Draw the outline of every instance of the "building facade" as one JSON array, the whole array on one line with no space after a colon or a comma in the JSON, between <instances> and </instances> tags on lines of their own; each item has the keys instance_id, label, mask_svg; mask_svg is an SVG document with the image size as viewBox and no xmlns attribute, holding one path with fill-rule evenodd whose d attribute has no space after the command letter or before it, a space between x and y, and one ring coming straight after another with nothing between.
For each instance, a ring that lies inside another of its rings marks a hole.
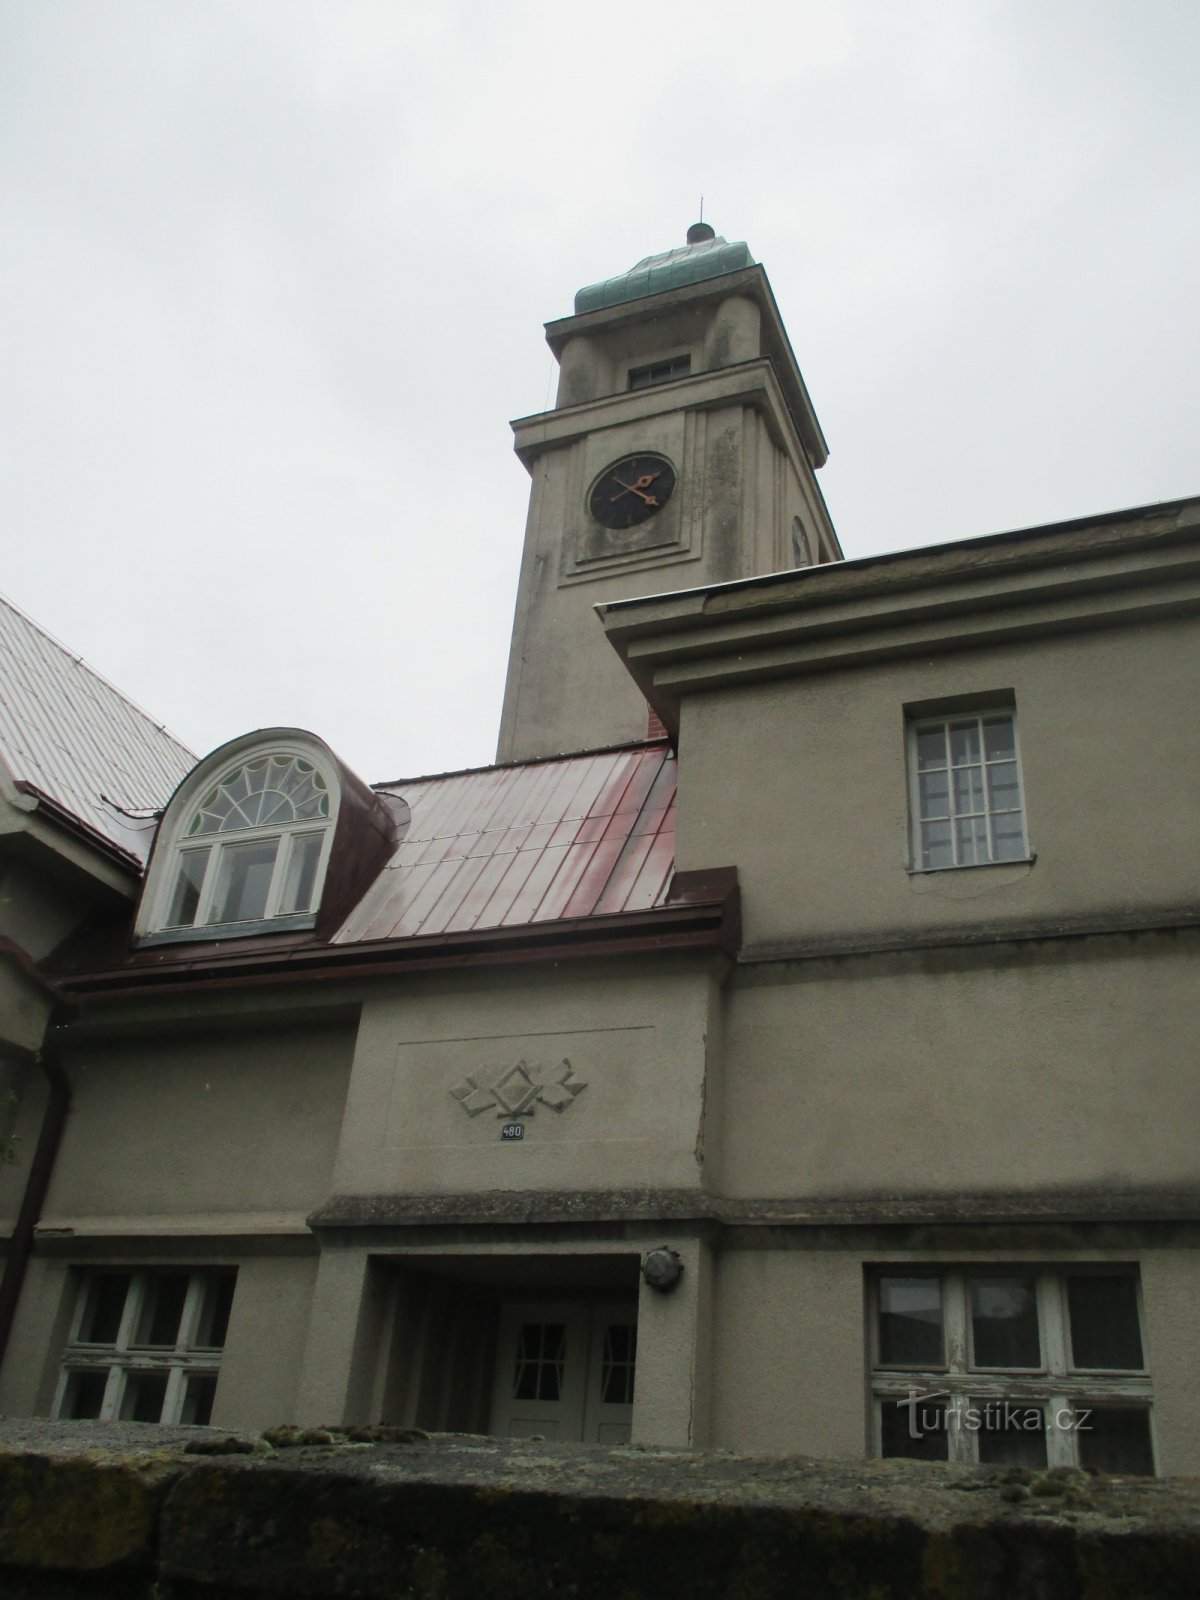
<instances>
[{"instance_id":1,"label":"building facade","mask_svg":"<svg viewBox=\"0 0 1200 1600\"><path fill-rule=\"evenodd\" d=\"M147 719L130 722L131 747L158 750L161 819L110 811L126 832L107 839L86 810L115 787L92 767L32 792L8 748L3 1032L15 1161L0 1169L0 1217L7 1221L0 1411L246 1426L388 1420L441 1429L835 1456L882 1454L1177 1473L1200 1471L1193 1329L1200 1307L1196 1139L1197 739L1198 500L883 557L844 561L815 480L826 446L764 273L746 250L696 229L686 245L579 293L575 314L547 327L562 373L555 409L514 425L533 487L496 766L369 787L310 732L260 729L195 762ZM144 867L128 831L154 843Z\"/></svg>"}]
</instances>

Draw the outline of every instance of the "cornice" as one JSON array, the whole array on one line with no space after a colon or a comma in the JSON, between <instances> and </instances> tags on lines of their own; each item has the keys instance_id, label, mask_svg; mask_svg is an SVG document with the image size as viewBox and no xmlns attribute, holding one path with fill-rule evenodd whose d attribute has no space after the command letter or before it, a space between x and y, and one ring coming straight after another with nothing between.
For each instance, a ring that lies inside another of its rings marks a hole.
<instances>
[{"instance_id":1,"label":"cornice","mask_svg":"<svg viewBox=\"0 0 1200 1600\"><path fill-rule=\"evenodd\" d=\"M546 339L558 359L571 337L601 337L626 324L663 319L675 312L737 296L754 300L762 314L766 355L776 364L789 411L814 468L820 468L828 458L829 450L766 273L760 263L739 270L656 294L552 321L546 324Z\"/></svg>"},{"instance_id":2,"label":"cornice","mask_svg":"<svg viewBox=\"0 0 1200 1600\"><path fill-rule=\"evenodd\" d=\"M510 424L514 433L514 449L527 469L545 452L560 448L599 430L664 415L738 405L752 406L761 411L774 429L777 444L807 461L806 448L796 429L775 365L765 357L701 372L665 384L613 394L516 419Z\"/></svg>"},{"instance_id":3,"label":"cornice","mask_svg":"<svg viewBox=\"0 0 1200 1600\"><path fill-rule=\"evenodd\" d=\"M1161 618L1200 610L1200 501L1180 505L852 562L830 564L762 578L596 607L611 642L669 731L677 735L680 700L684 694L764 679L804 675L843 667Z\"/></svg>"},{"instance_id":4,"label":"cornice","mask_svg":"<svg viewBox=\"0 0 1200 1600\"><path fill-rule=\"evenodd\" d=\"M1192 1189L1122 1190L1104 1189L792 1196L774 1197L727 1197L698 1189L526 1190L449 1193L407 1192L334 1194L307 1218L313 1230L511 1229L515 1227L571 1227L593 1231L629 1225L799 1229L944 1225L1190 1223L1200 1222L1200 1193Z\"/></svg>"},{"instance_id":5,"label":"cornice","mask_svg":"<svg viewBox=\"0 0 1200 1600\"><path fill-rule=\"evenodd\" d=\"M1188 904L1134 912L1118 907L1083 913L1035 918L990 920L984 925L950 924L918 929L869 929L802 939L764 941L743 946L736 958L739 969L793 963L888 956L930 951L993 950L998 946L1070 940L1127 939L1158 935L1194 935L1200 927L1200 906Z\"/></svg>"}]
</instances>

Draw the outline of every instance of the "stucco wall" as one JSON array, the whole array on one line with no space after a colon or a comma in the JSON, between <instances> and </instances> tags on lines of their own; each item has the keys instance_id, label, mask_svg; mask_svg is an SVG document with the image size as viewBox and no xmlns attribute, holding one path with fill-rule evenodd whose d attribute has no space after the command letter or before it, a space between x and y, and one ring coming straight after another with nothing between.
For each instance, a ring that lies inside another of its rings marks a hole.
<instances>
[{"instance_id":1,"label":"stucco wall","mask_svg":"<svg viewBox=\"0 0 1200 1600\"><path fill-rule=\"evenodd\" d=\"M212 1418L213 1427L274 1427L295 1417L304 1349L317 1264L316 1256L278 1256L254 1254L241 1259Z\"/></svg>"},{"instance_id":2,"label":"stucco wall","mask_svg":"<svg viewBox=\"0 0 1200 1600\"><path fill-rule=\"evenodd\" d=\"M72 1105L43 1220L51 1226L78 1219L192 1217L268 1213L303 1215L327 1195L353 1044L353 1029L315 1026L272 1031L262 1028L135 1038L119 1044L79 1042L63 1053L72 1088Z\"/></svg>"},{"instance_id":3,"label":"stucco wall","mask_svg":"<svg viewBox=\"0 0 1200 1600\"><path fill-rule=\"evenodd\" d=\"M337 1192L450 1192L537 1189L612 1189L633 1186L671 1187L698 1186L710 978L702 965L647 957L636 963L590 970L551 968L523 972L519 981L505 971L413 982L365 1005L334 1182ZM469 1094L468 1077L525 1063L536 1073L566 1061L568 1102L557 1110L543 1099L532 1100L521 1142L502 1141L501 1127L512 1116L496 1103L471 1116L454 1090Z\"/></svg>"},{"instance_id":4,"label":"stucco wall","mask_svg":"<svg viewBox=\"0 0 1200 1600\"><path fill-rule=\"evenodd\" d=\"M1200 1123L1200 1084L1195 1069L1195 935L1141 935L775 964L742 969L728 992L721 1150L716 1163L716 1186L727 1195L797 1196L1189 1186L1195 1181L1195 1129Z\"/></svg>"},{"instance_id":5,"label":"stucco wall","mask_svg":"<svg viewBox=\"0 0 1200 1600\"><path fill-rule=\"evenodd\" d=\"M689 696L683 702L680 743L679 868L736 863L741 878L746 945L846 935L1182 905L1194 900L1200 884L1200 742L1195 739L1195 707L1200 700L1200 662L1189 623L1167 620L858 668ZM982 693L1014 696L1029 836L1036 863L911 874L904 707Z\"/></svg>"},{"instance_id":6,"label":"stucco wall","mask_svg":"<svg viewBox=\"0 0 1200 1600\"><path fill-rule=\"evenodd\" d=\"M1194 1248L1167 1248L1143 1253L1140 1267L1148 1349L1147 1358L1153 1382L1155 1399L1155 1426L1159 1471L1164 1474L1200 1475L1200 1408L1197 1404L1197 1308L1200 1304L1200 1252Z\"/></svg>"},{"instance_id":7,"label":"stucco wall","mask_svg":"<svg viewBox=\"0 0 1200 1600\"><path fill-rule=\"evenodd\" d=\"M862 1266L854 1252L765 1249L724 1250L717 1260L712 1375L712 1443L723 1448L770 1453L801 1453L818 1456L863 1456L866 1448L866 1380Z\"/></svg>"}]
</instances>

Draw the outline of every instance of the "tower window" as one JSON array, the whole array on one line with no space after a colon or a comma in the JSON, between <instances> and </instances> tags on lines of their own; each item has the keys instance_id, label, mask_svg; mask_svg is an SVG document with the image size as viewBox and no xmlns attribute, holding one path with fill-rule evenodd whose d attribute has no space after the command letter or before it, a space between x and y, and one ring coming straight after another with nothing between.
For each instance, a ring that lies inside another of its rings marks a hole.
<instances>
[{"instance_id":1,"label":"tower window","mask_svg":"<svg viewBox=\"0 0 1200 1600\"><path fill-rule=\"evenodd\" d=\"M633 390L651 386L690 374L691 366L691 358L690 353L640 367L630 369L628 376L628 389Z\"/></svg>"}]
</instances>

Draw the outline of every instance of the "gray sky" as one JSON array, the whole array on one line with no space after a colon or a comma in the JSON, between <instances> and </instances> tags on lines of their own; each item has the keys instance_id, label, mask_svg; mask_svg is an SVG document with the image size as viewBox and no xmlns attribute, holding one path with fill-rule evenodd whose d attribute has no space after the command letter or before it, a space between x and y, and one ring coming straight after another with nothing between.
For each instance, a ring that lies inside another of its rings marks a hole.
<instances>
[{"instance_id":1,"label":"gray sky","mask_svg":"<svg viewBox=\"0 0 1200 1600\"><path fill-rule=\"evenodd\" d=\"M0 0L0 588L201 752L260 724L308 726L371 781L492 759L528 489L506 421L548 405L554 371L540 323L570 312L574 290L681 241L704 193L706 217L765 264L833 453L820 478L847 556L962 538L1200 492L1196 439L1200 6L1189 0L790 0L778 3L373 3L367 0Z\"/></svg>"}]
</instances>

